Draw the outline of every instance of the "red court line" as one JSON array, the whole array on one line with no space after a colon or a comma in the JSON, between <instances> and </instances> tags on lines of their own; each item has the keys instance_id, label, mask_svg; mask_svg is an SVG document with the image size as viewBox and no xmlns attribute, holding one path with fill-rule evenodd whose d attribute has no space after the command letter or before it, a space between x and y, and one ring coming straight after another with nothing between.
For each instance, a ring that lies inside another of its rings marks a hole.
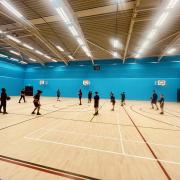
<instances>
[{"instance_id":1,"label":"red court line","mask_svg":"<svg viewBox=\"0 0 180 180\"><path fill-rule=\"evenodd\" d=\"M99 179L83 175L70 172L57 169L33 163L20 160L4 156L0 155L0 161L2 161L13 164L20 166L21 166L35 170L58 176L63 177L74 180L83 180L87 179L92 180L99 180Z\"/></svg>"},{"instance_id":2,"label":"red court line","mask_svg":"<svg viewBox=\"0 0 180 180\"><path fill-rule=\"evenodd\" d=\"M158 164L167 178L169 180L171 180L171 177L170 176L164 167L161 163L153 150L146 140L145 138L139 129L136 125L135 123L125 108L123 107L124 110L133 124L143 140L152 154L156 160Z\"/></svg>"}]
</instances>

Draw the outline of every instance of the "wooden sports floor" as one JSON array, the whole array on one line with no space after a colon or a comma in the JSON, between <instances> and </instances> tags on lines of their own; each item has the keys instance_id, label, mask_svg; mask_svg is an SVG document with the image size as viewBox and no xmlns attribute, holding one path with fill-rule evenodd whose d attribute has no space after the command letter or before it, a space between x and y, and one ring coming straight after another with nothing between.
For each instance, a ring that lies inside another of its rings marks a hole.
<instances>
[{"instance_id":1,"label":"wooden sports floor","mask_svg":"<svg viewBox=\"0 0 180 180\"><path fill-rule=\"evenodd\" d=\"M101 100L100 105L99 116L95 117L93 115L94 111L93 104L88 104L86 99L83 100L83 106L78 106L78 99L63 99L58 103L55 98L42 97L41 100L42 107L41 116L31 115L33 109L32 98L28 98L26 103L17 104L19 97L12 97L12 100L8 102L8 115L4 115L0 114L0 179L5 180L59 180L72 179L76 180L87 179L120 180L164 180L169 179L180 180L180 105L175 103L165 103L165 115L160 115L159 111L151 110L149 102L132 101L128 101L124 108L117 102L114 113L111 110L111 103L107 100Z\"/></svg>"}]
</instances>

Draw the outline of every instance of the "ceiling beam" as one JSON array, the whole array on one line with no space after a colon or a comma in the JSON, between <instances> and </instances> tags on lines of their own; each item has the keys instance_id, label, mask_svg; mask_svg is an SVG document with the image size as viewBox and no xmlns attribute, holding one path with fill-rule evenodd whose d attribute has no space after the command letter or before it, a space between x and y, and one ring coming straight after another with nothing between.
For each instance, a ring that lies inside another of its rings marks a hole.
<instances>
[{"instance_id":1,"label":"ceiling beam","mask_svg":"<svg viewBox=\"0 0 180 180\"><path fill-rule=\"evenodd\" d=\"M117 6L115 5L108 5L110 6L105 6L91 9L75 12L75 14L77 18L81 18L90 16L94 16L103 14L112 13L116 12L117 8ZM55 16L50 16L36 19L28 20L34 25L38 25L48 23L56 22L60 21L59 15L53 15ZM134 1L129 2L121 3L119 5L119 11L124 11L133 9L134 5ZM3 30L9 29L9 31L7 30L8 33L12 29L16 30L13 28L19 26L19 24L18 23L14 23L12 24L2 25L0 26L1 30ZM16 29L20 31L24 29L20 27Z\"/></svg>"},{"instance_id":2,"label":"ceiling beam","mask_svg":"<svg viewBox=\"0 0 180 180\"><path fill-rule=\"evenodd\" d=\"M41 65L45 65L44 64L43 60L42 60L38 57L31 53L27 50L19 46L15 43L7 39L1 39L1 41L2 41L8 45L9 45L13 48L20 52L21 53L22 53L33 59L36 59Z\"/></svg>"},{"instance_id":3,"label":"ceiling beam","mask_svg":"<svg viewBox=\"0 0 180 180\"><path fill-rule=\"evenodd\" d=\"M160 62L162 58L166 55L167 50L173 46L177 41L178 40L180 39L180 30L177 35L169 42L167 47L164 49L163 50L162 54L159 56L158 61L159 62Z\"/></svg>"},{"instance_id":4,"label":"ceiling beam","mask_svg":"<svg viewBox=\"0 0 180 180\"><path fill-rule=\"evenodd\" d=\"M136 1L133 12L130 24L127 38L124 52L123 59L123 64L125 62L126 56L128 51L129 45L131 38L131 37L133 30L136 16L137 16L138 11L137 10L139 6L141 0L136 0Z\"/></svg>"},{"instance_id":5,"label":"ceiling beam","mask_svg":"<svg viewBox=\"0 0 180 180\"><path fill-rule=\"evenodd\" d=\"M7 13L1 10L0 13L11 19L22 26L22 27L33 35L41 41L55 56L59 59L63 61L64 61L65 64L68 65L67 61L64 58L56 48L43 36L42 36L36 27L29 21L25 19L26 20L22 19L22 20L18 18L14 17Z\"/></svg>"}]
</instances>

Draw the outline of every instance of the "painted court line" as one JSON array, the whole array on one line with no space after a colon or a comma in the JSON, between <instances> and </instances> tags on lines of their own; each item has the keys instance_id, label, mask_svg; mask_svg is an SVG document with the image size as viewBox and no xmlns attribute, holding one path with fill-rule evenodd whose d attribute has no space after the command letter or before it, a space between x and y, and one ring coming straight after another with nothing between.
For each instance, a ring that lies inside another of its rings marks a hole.
<instances>
[{"instance_id":1,"label":"painted court line","mask_svg":"<svg viewBox=\"0 0 180 180\"><path fill-rule=\"evenodd\" d=\"M98 152L108 153L110 154L119 155L131 158L146 159L144 160L158 161L163 162L169 164L180 165L180 162L171 161L167 160L158 159L149 157L140 156L128 154L127 153L125 154L119 152L111 151L104 150L98 149L82 146L75 145L71 144L63 143L55 141L46 140L37 138L33 138L25 137L24 138L29 140L32 141L37 141L46 143L50 143L54 144L67 146L73 148L77 148L81 149L90 150Z\"/></svg>"},{"instance_id":2,"label":"painted court line","mask_svg":"<svg viewBox=\"0 0 180 180\"><path fill-rule=\"evenodd\" d=\"M13 164L24 167L35 170L50 174L51 174L62 177L75 180L87 180L85 179L94 180L99 180L99 179L92 177L71 172L58 169L42 165L26 161L13 158L5 156L0 155L0 161L2 161Z\"/></svg>"},{"instance_id":3,"label":"painted court line","mask_svg":"<svg viewBox=\"0 0 180 180\"><path fill-rule=\"evenodd\" d=\"M119 138L122 150L122 153L125 154L125 150L123 142L123 137L121 131L121 126L119 125L120 123L120 119L119 114L118 112L117 117L118 124L117 127L118 125Z\"/></svg>"},{"instance_id":4,"label":"painted court line","mask_svg":"<svg viewBox=\"0 0 180 180\"><path fill-rule=\"evenodd\" d=\"M169 174L166 170L165 168L159 160L153 149L151 147L146 140L144 136L139 129L133 120L130 115L124 107L123 108L125 112L128 116L131 121L139 134L143 140L146 144L146 145L150 151L151 153L157 161L158 164L161 169L166 177L167 177L168 180L171 180L171 178Z\"/></svg>"}]
</instances>

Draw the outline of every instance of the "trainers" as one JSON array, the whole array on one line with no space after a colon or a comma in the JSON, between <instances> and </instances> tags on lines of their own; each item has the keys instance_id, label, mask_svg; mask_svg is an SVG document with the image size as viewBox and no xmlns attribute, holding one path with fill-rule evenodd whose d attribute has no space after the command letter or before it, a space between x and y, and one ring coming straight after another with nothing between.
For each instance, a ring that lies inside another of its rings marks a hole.
<instances>
[{"instance_id":1,"label":"trainers","mask_svg":"<svg viewBox=\"0 0 180 180\"><path fill-rule=\"evenodd\" d=\"M30 113L33 114L35 114L35 112Z\"/></svg>"},{"instance_id":2,"label":"trainers","mask_svg":"<svg viewBox=\"0 0 180 180\"><path fill-rule=\"evenodd\" d=\"M3 114L9 114L7 112L3 112Z\"/></svg>"},{"instance_id":3,"label":"trainers","mask_svg":"<svg viewBox=\"0 0 180 180\"><path fill-rule=\"evenodd\" d=\"M37 113L37 115L42 115L39 113Z\"/></svg>"},{"instance_id":4,"label":"trainers","mask_svg":"<svg viewBox=\"0 0 180 180\"><path fill-rule=\"evenodd\" d=\"M160 114L164 114L162 111Z\"/></svg>"}]
</instances>

